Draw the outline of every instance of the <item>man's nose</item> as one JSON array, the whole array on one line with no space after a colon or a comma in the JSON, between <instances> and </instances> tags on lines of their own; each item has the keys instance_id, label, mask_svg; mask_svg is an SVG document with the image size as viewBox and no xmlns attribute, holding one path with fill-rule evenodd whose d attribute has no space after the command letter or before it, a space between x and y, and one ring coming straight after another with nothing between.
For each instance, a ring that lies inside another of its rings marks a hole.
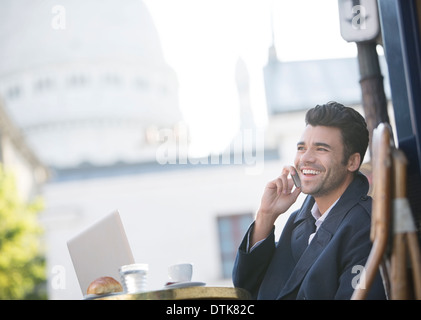
<instances>
[{"instance_id":1,"label":"man's nose","mask_svg":"<svg viewBox=\"0 0 421 320\"><path fill-rule=\"evenodd\" d=\"M300 162L304 164L307 163L311 163L315 161L315 156L313 150L309 149L308 148L305 152L300 155Z\"/></svg>"}]
</instances>

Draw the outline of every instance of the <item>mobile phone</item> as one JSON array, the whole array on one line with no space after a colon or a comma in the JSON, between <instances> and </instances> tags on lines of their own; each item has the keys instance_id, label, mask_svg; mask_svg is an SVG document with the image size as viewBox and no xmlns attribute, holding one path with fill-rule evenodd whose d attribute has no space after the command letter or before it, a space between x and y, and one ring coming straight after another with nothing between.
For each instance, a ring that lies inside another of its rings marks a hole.
<instances>
[{"instance_id":1,"label":"mobile phone","mask_svg":"<svg viewBox=\"0 0 421 320\"><path fill-rule=\"evenodd\" d=\"M301 183L297 170L295 170L295 175L291 175L293 181L296 187L299 188L301 187Z\"/></svg>"}]
</instances>

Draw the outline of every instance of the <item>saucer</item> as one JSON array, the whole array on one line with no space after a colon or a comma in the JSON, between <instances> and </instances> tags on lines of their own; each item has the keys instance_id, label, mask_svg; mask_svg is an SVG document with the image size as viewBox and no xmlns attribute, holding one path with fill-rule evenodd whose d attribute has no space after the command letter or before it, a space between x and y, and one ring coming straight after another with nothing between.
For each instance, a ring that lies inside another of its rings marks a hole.
<instances>
[{"instance_id":1,"label":"saucer","mask_svg":"<svg viewBox=\"0 0 421 320\"><path fill-rule=\"evenodd\" d=\"M123 292L113 292L111 293L107 293L98 295L96 294L89 294L84 296L83 299L84 300L90 300L99 298L108 297L106 296L121 295L125 293Z\"/></svg>"},{"instance_id":2,"label":"saucer","mask_svg":"<svg viewBox=\"0 0 421 320\"><path fill-rule=\"evenodd\" d=\"M167 285L165 285L165 288L169 289L174 288L194 287L195 286L203 286L207 285L203 282L195 282L187 281L185 282L179 282Z\"/></svg>"}]
</instances>

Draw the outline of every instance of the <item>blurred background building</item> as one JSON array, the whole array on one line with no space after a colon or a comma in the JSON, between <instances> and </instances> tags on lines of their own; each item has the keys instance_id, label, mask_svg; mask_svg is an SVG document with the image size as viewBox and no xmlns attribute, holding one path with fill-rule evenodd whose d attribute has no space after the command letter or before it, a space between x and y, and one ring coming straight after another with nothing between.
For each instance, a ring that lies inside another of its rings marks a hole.
<instances>
[{"instance_id":1,"label":"blurred background building","mask_svg":"<svg viewBox=\"0 0 421 320\"><path fill-rule=\"evenodd\" d=\"M237 84L240 128L224 152L199 158L188 158L189 132L180 109L178 76L165 60L159 36L147 7L141 0L110 1L63 0L59 6L55 0L32 1L2 0L0 17L0 95L4 101L1 117L2 161L15 164L20 176L25 177L25 193L40 193L44 198L47 206L40 216L45 229L48 288L49 299L78 299L82 296L65 242L111 211L119 209L136 261L150 265L149 289L161 289L167 280L167 268L170 264L186 261L194 263L193 280L205 282L210 285L231 285L231 269L238 244L253 218L266 182L279 175L282 165L292 162L299 133L304 126L304 112L310 107L334 99L360 110L361 92L356 58L287 62L279 61L274 43L269 49L267 65L263 69L268 119L267 125L261 129L254 122L247 64L240 57L233 67L234 80ZM65 281L58 287L53 281L57 267L65 272ZM8 156L9 140L22 156ZM287 216L278 220L278 234ZM387 89L387 72L383 72ZM65 9L65 16L60 16L61 9Z\"/></svg>"}]
</instances>

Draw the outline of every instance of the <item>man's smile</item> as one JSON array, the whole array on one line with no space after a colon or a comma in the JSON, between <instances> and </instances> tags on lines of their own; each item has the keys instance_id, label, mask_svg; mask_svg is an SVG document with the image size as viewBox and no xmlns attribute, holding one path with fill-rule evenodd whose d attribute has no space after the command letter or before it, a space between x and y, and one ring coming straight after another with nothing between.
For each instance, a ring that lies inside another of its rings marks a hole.
<instances>
[{"instance_id":1,"label":"man's smile","mask_svg":"<svg viewBox=\"0 0 421 320\"><path fill-rule=\"evenodd\" d=\"M312 175L317 175L321 173L321 171L312 169L302 169L301 171L303 175L307 176Z\"/></svg>"}]
</instances>

